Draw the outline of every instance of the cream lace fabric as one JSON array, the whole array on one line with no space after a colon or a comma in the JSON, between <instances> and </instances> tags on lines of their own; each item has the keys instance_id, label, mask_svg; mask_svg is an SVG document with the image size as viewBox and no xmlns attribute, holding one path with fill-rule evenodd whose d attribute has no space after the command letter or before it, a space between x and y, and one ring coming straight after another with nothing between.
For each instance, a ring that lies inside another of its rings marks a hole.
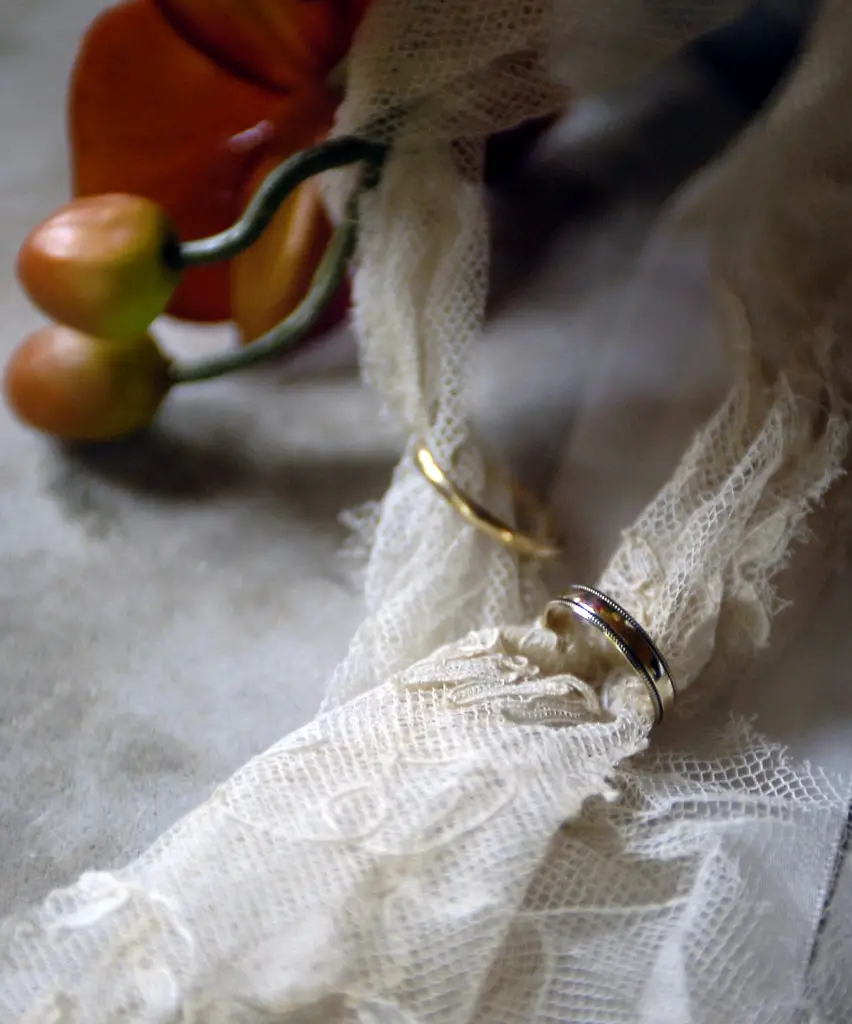
<instances>
[{"instance_id":1,"label":"cream lace fabric","mask_svg":"<svg viewBox=\"0 0 852 1024\"><path fill-rule=\"evenodd\" d=\"M747 665L770 642L778 573L807 552L808 513L827 498L834 517L819 556L827 573L851 524L840 478L848 457L852 257L852 9L846 0L828 0L804 61L770 114L750 131L686 215L708 223L723 335L736 373L730 395L688 449L674 476L624 536L599 585L628 607L661 643L694 717L656 735L645 689L603 661L581 633L556 636L539 625L542 586L507 553L463 526L404 458L382 503L354 518L368 557L363 571L368 614L316 720L252 762L136 862L121 871L92 873L0 930L0 1020L36 1022L254 1022L693 1024L846 1021L852 1012L852 889L849 872L833 877L851 786L791 762L740 721L717 723L701 703L714 683L748 685ZM732 14L738 4L639 0L376 0L353 53L339 129L393 134L396 149L378 190L364 201L355 309L366 374L387 407L497 510L507 495L484 490L483 459L467 427L466 375L468 347L482 323L487 265L487 227L477 178L484 134L564 103L565 97L627 80L689 38ZM351 180L328 181L329 202L337 208Z\"/></svg>"}]
</instances>

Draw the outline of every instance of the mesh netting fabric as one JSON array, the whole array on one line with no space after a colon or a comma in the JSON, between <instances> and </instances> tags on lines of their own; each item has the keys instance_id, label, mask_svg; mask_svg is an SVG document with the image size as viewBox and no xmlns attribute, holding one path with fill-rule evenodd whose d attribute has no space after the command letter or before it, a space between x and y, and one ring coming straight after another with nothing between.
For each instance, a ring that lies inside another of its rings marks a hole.
<instances>
[{"instance_id":1,"label":"mesh netting fabric","mask_svg":"<svg viewBox=\"0 0 852 1024\"><path fill-rule=\"evenodd\" d=\"M556 728L495 715L480 691L489 671L473 659L466 669L476 684L466 687L460 663L449 669L460 681L450 704L443 686L417 677L377 689L324 717L251 764L128 870L92 875L6 928L2 998L6 1018L33 1021L353 1021L784 1021L792 1019L819 913L821 892L807 892L796 873L766 872L766 855L782 846L789 866L828 879L840 825L837 794L825 779L804 777L744 730L711 731L699 745L662 751L621 773L612 764L643 746L644 722L627 716L614 723ZM506 665L494 657L493 690L505 691ZM448 668L436 662L434 675L443 678Z\"/></svg>"},{"instance_id":2,"label":"mesh netting fabric","mask_svg":"<svg viewBox=\"0 0 852 1024\"><path fill-rule=\"evenodd\" d=\"M0 935L0 1017L9 1021L450 1022L784 1022L848 1020L849 871L834 874L851 787L792 763L743 724L713 725L707 713L657 739L646 689L603 659L582 632L556 636L536 620L542 586L503 549L463 526L417 474L408 451L383 501L358 521L369 552L364 571L367 616L316 720L248 765L139 860L122 871L89 874L33 912L5 922ZM828 2L802 64L775 105L725 160L710 191L689 214L708 218L721 324L736 376L731 393L685 454L673 477L624 536L600 582L657 637L687 698L767 647L778 602L775 577L803 547L809 512L829 494L848 460L849 361L852 130L843 111L852 75L852 7ZM365 198L354 292L365 374L393 413L494 510L506 510L507 495L485 487L484 460L467 427L466 356L484 316L488 242L480 176L484 135L563 104L567 95L621 82L732 13L737 4L580 0L376 0L353 50L339 128L393 139L394 151L376 191ZM339 210L352 176L338 175L326 183L330 207ZM834 879L832 909L820 927L821 911Z\"/></svg>"}]
</instances>

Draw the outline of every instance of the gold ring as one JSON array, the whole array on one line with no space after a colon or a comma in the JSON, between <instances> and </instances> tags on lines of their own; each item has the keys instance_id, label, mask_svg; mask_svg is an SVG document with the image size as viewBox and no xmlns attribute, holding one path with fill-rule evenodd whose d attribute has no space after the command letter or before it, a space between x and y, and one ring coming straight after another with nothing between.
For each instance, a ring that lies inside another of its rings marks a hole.
<instances>
[{"instance_id":1,"label":"gold ring","mask_svg":"<svg viewBox=\"0 0 852 1024\"><path fill-rule=\"evenodd\" d=\"M438 492L468 524L523 556L541 560L558 558L562 552L562 547L555 539L549 522L544 536L539 536L516 529L493 514L454 483L436 461L427 446L420 441L415 448L415 461L419 470ZM514 484L512 488L517 505L533 510L538 521L545 517L544 509L525 491Z\"/></svg>"},{"instance_id":2,"label":"gold ring","mask_svg":"<svg viewBox=\"0 0 852 1024\"><path fill-rule=\"evenodd\" d=\"M624 609L608 596L593 588L575 584L566 592L548 603L544 617L544 625L558 634L564 632L564 618L567 613L597 628L620 653L646 685L655 707L657 724L662 720L665 713L671 710L677 697L677 690L664 657L644 628Z\"/></svg>"}]
</instances>

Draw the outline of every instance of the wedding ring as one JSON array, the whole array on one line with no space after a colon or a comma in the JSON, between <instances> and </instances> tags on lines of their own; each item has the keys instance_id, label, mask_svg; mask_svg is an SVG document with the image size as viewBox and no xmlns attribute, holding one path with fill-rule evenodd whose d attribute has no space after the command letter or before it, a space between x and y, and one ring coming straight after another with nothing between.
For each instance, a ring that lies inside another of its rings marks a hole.
<instances>
[{"instance_id":1,"label":"wedding ring","mask_svg":"<svg viewBox=\"0 0 852 1024\"><path fill-rule=\"evenodd\" d=\"M563 633L566 614L593 626L614 646L646 685L655 707L657 724L670 711L676 699L677 691L665 659L657 646L645 630L626 610L605 594L591 587L574 585L566 592L548 603L543 620L546 627L558 633Z\"/></svg>"},{"instance_id":2,"label":"wedding ring","mask_svg":"<svg viewBox=\"0 0 852 1024\"><path fill-rule=\"evenodd\" d=\"M546 521L542 536L515 528L496 516L454 483L436 461L428 447L421 442L416 445L414 456L416 465L426 479L460 516L463 520L476 529L501 543L521 556L541 560L558 558L562 553L562 548L555 538L554 533L541 506L524 490L516 485L511 486L517 507L529 510L533 520Z\"/></svg>"}]
</instances>

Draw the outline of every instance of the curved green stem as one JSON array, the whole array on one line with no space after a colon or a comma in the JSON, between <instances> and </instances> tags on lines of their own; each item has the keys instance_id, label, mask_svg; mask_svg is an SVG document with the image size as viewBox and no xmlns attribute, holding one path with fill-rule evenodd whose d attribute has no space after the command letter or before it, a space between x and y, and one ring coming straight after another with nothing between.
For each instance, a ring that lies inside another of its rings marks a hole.
<instances>
[{"instance_id":1,"label":"curved green stem","mask_svg":"<svg viewBox=\"0 0 852 1024\"><path fill-rule=\"evenodd\" d=\"M330 139L313 148L296 154L273 170L264 181L239 219L230 227L218 234L204 239L181 243L167 257L176 270L232 258L251 246L265 230L288 195L307 179L323 172L363 161L375 172L380 168L387 152L387 146L354 136Z\"/></svg>"},{"instance_id":2,"label":"curved green stem","mask_svg":"<svg viewBox=\"0 0 852 1024\"><path fill-rule=\"evenodd\" d=\"M360 162L367 163L360 190L349 202L343 222L337 229L315 273L307 296L294 311L273 329L240 349L222 353L190 363L172 363L169 373L172 386L210 380L250 366L295 347L316 324L344 281L357 240L357 206L360 192L374 185L387 152L387 146L354 136L330 140L295 155L274 169L267 177L238 221L225 231L205 239L180 244L169 255L171 265L181 269L232 258L252 245L265 230L288 195L307 179L325 171Z\"/></svg>"},{"instance_id":3,"label":"curved green stem","mask_svg":"<svg viewBox=\"0 0 852 1024\"><path fill-rule=\"evenodd\" d=\"M345 279L349 261L354 253L357 237L357 195L350 201L345 219L337 229L316 271L308 294L299 306L278 325L243 348L225 352L189 364L174 363L169 371L172 385L192 383L210 380L250 366L296 346L315 325Z\"/></svg>"}]
</instances>

